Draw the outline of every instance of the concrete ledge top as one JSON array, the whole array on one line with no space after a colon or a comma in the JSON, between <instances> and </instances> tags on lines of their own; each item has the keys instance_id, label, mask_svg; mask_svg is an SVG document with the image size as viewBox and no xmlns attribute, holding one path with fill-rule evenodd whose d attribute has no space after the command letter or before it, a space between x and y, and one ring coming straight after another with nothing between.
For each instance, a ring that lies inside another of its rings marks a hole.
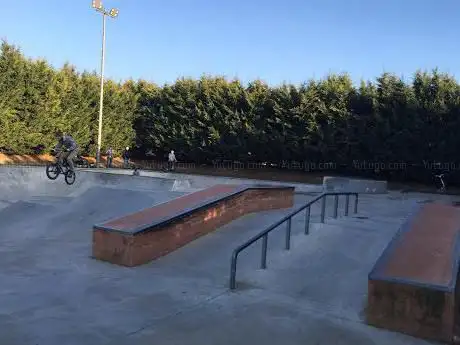
<instances>
[{"instance_id":1,"label":"concrete ledge top","mask_svg":"<svg viewBox=\"0 0 460 345\"><path fill-rule=\"evenodd\" d=\"M326 181L332 180L343 181L350 182L348 181L359 182L364 182L362 183L370 182L387 183L387 181L385 180L379 180L367 178L356 178L352 177L334 176L324 176L323 178L323 182Z\"/></svg>"},{"instance_id":2,"label":"concrete ledge top","mask_svg":"<svg viewBox=\"0 0 460 345\"><path fill-rule=\"evenodd\" d=\"M367 194L385 194L388 192L387 187L387 181L382 180L360 179L351 178L345 177L325 176L323 179L323 187L325 191L342 191L355 192Z\"/></svg>"},{"instance_id":3,"label":"concrete ledge top","mask_svg":"<svg viewBox=\"0 0 460 345\"><path fill-rule=\"evenodd\" d=\"M369 280L378 280L422 287L451 293L455 288L457 275L459 268L460 240L459 234L460 224L460 209L455 207L441 204L426 204L421 206L417 206L414 212L394 236L376 263L369 275Z\"/></svg>"},{"instance_id":4,"label":"concrete ledge top","mask_svg":"<svg viewBox=\"0 0 460 345\"><path fill-rule=\"evenodd\" d=\"M188 194L160 204L114 219L93 226L93 229L126 234L136 235L150 231L158 230L160 226L185 217L200 210L204 209L249 190L290 190L294 193L295 187L291 186L280 186L256 184L238 185L220 184L206 189Z\"/></svg>"}]
</instances>

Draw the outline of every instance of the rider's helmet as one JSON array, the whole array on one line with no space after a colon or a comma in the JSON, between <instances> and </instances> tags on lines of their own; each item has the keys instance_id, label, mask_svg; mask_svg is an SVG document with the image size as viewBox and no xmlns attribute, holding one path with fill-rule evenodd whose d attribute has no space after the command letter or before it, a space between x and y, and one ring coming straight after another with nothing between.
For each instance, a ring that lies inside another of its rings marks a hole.
<instances>
[{"instance_id":1,"label":"rider's helmet","mask_svg":"<svg viewBox=\"0 0 460 345\"><path fill-rule=\"evenodd\" d=\"M63 131L59 129L55 131L55 134L56 138L61 138L63 135Z\"/></svg>"},{"instance_id":2,"label":"rider's helmet","mask_svg":"<svg viewBox=\"0 0 460 345\"><path fill-rule=\"evenodd\" d=\"M126 147L126 150L129 150L129 147Z\"/></svg>"}]
</instances>

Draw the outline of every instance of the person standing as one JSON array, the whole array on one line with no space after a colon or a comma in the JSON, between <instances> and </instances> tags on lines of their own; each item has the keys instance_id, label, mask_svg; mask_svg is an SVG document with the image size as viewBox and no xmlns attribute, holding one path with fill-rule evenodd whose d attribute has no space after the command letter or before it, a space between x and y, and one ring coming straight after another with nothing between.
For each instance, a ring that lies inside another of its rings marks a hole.
<instances>
[{"instance_id":1,"label":"person standing","mask_svg":"<svg viewBox=\"0 0 460 345\"><path fill-rule=\"evenodd\" d=\"M129 166L129 162L130 156L129 147L126 147L126 148L123 153L122 157L124 161L124 168L128 168Z\"/></svg>"},{"instance_id":2,"label":"person standing","mask_svg":"<svg viewBox=\"0 0 460 345\"><path fill-rule=\"evenodd\" d=\"M170 171L174 171L175 169L175 164L177 161L176 156L175 158L174 150L171 150L168 156L169 169Z\"/></svg>"},{"instance_id":3,"label":"person standing","mask_svg":"<svg viewBox=\"0 0 460 345\"><path fill-rule=\"evenodd\" d=\"M112 147L109 147L109 148L106 153L107 157L107 168L111 168L113 160L113 152Z\"/></svg>"}]
</instances>

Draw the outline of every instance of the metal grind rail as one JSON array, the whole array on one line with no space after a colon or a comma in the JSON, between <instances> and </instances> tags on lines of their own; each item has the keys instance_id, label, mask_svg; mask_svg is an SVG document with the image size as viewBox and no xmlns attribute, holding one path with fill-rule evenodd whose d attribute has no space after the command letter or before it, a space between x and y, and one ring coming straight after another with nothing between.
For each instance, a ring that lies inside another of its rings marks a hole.
<instances>
[{"instance_id":1,"label":"metal grind rail","mask_svg":"<svg viewBox=\"0 0 460 345\"><path fill-rule=\"evenodd\" d=\"M338 217L339 196L346 196L345 207L345 216L348 216L349 210L350 197L351 195L355 196L354 208L354 212L356 215L358 208L358 193L346 192L325 192L309 201L304 205L289 214L280 220L239 246L233 251L231 260L230 281L230 289L234 290L236 286L236 272L238 255L253 244L261 239L262 239L261 263L261 269L266 269L268 238L269 233L273 231L287 221L285 241L285 249L290 250L291 234L291 223L293 217L304 210L306 210L306 214L305 227L304 231L305 235L309 234L311 206L320 200L322 201L321 212L321 223L325 223L326 201L328 196L334 196L334 218Z\"/></svg>"}]
</instances>

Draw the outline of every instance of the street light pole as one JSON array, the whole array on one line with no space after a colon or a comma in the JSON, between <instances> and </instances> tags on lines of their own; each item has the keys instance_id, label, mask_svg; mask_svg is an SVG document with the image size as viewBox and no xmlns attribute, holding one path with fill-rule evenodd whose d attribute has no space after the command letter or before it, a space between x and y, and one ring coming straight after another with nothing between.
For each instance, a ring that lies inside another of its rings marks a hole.
<instances>
[{"instance_id":1,"label":"street light pole","mask_svg":"<svg viewBox=\"0 0 460 345\"><path fill-rule=\"evenodd\" d=\"M96 167L99 167L101 155L102 130L103 110L103 98L104 78L105 56L106 27L106 16L109 16L113 18L117 17L119 12L117 9L113 8L107 12L104 8L102 4L101 0L92 0L92 7L102 14L102 46L101 57L100 96L98 127L97 151L96 156Z\"/></svg>"},{"instance_id":2,"label":"street light pole","mask_svg":"<svg viewBox=\"0 0 460 345\"><path fill-rule=\"evenodd\" d=\"M99 167L100 162L102 134L102 129L103 107L103 99L104 93L103 95L104 82L105 48L105 43L106 15L104 12L102 15L103 26L102 24L102 45L101 60L100 92L100 99L98 129L97 151L96 158L96 167Z\"/></svg>"}]
</instances>

